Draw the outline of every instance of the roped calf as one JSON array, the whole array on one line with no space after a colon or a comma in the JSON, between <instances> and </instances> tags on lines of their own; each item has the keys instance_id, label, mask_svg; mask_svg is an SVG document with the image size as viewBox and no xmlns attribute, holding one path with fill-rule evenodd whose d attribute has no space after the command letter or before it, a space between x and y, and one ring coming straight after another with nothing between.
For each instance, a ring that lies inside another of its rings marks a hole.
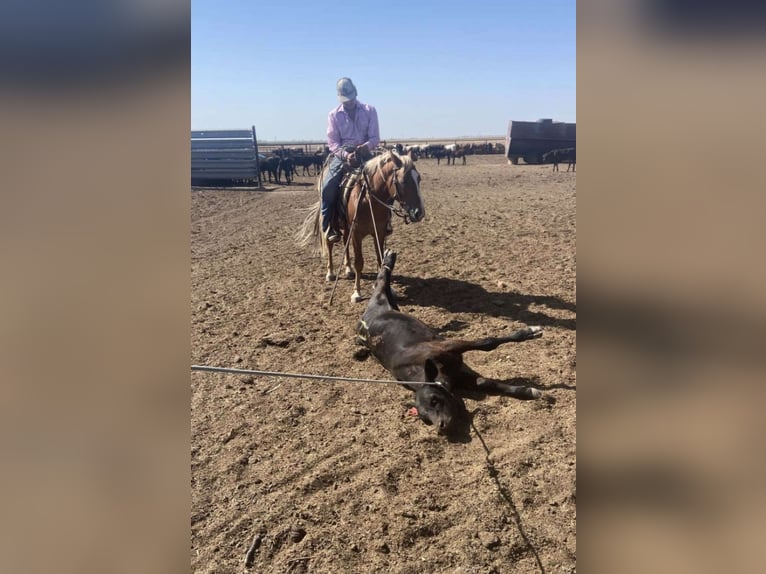
<instances>
[{"instance_id":1,"label":"roped calf","mask_svg":"<svg viewBox=\"0 0 766 574\"><path fill-rule=\"evenodd\" d=\"M429 425L435 424L440 433L449 434L457 425L464 406L460 397L478 393L507 395L520 399L536 399L542 396L541 391L525 386L516 386L482 377L463 362L462 353L472 350L490 351L505 343L524 341L542 336L542 327L530 327L516 331L505 337L491 337L477 340L445 339L419 320L400 311L390 287L390 280L397 254L387 249L369 303L356 328L357 334L356 342L365 348L355 353L355 359L364 360L371 353L397 380L415 382L438 382L436 385L403 385L415 392L415 404L419 418Z\"/></svg>"}]
</instances>

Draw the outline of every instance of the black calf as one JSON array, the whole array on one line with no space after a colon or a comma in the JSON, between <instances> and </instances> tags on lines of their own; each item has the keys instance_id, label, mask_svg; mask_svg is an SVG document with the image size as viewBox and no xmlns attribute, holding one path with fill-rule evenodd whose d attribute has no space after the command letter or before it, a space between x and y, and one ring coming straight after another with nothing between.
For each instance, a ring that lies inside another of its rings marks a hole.
<instances>
[{"instance_id":1,"label":"black calf","mask_svg":"<svg viewBox=\"0 0 766 574\"><path fill-rule=\"evenodd\" d=\"M357 343L365 347L354 355L361 361L371 353L397 380L416 382L438 382L440 385L403 385L414 391L418 416L427 424L435 424L440 433L449 433L455 429L464 407L461 397L473 394L500 394L522 399L535 399L542 396L541 391L528 387L510 385L500 381L485 379L463 363L462 353L471 350L490 351L507 342L519 342L542 336L542 327L531 327L519 330L505 337L492 337L476 340L445 339L416 318L400 312L390 287L390 279L397 254L387 249L370 301L357 327Z\"/></svg>"}]
</instances>

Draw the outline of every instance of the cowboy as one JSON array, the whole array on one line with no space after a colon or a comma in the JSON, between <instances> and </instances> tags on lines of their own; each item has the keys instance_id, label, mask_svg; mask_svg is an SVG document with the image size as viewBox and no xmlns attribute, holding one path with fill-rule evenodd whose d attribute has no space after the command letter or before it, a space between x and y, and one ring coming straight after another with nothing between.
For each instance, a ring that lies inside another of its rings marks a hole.
<instances>
[{"instance_id":1,"label":"cowboy","mask_svg":"<svg viewBox=\"0 0 766 574\"><path fill-rule=\"evenodd\" d=\"M353 169L358 169L380 143L377 111L374 107L357 100L357 90L350 78L344 77L338 80L336 85L337 93L340 104L329 112L327 130L327 143L331 156L322 182L321 195L321 211L322 233L330 243L337 243L341 238L335 223L336 216L335 212L345 167Z\"/></svg>"}]
</instances>

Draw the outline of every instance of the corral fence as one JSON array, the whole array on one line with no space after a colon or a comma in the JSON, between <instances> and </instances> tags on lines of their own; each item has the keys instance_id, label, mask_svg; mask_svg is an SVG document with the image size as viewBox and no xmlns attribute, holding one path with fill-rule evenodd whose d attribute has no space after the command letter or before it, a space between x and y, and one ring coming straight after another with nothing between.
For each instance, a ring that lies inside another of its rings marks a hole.
<instances>
[{"instance_id":1,"label":"corral fence","mask_svg":"<svg viewBox=\"0 0 766 574\"><path fill-rule=\"evenodd\" d=\"M191 132L191 186L202 186L219 185L224 186L241 185L262 187L259 162L259 153L255 127L248 130L204 130Z\"/></svg>"},{"instance_id":2,"label":"corral fence","mask_svg":"<svg viewBox=\"0 0 766 574\"><path fill-rule=\"evenodd\" d=\"M482 154L505 154L505 136L473 137L467 136L452 138L412 138L381 140L381 146L393 146L400 143L404 147L416 145L420 146L458 144L467 148L469 153ZM322 140L306 140L304 141L274 141L269 143L259 142L259 149L263 154L288 152L295 154L313 155L317 153L326 152L326 142Z\"/></svg>"},{"instance_id":3,"label":"corral fence","mask_svg":"<svg viewBox=\"0 0 766 574\"><path fill-rule=\"evenodd\" d=\"M274 142L270 143L260 142L259 149L262 154L279 153L284 151L288 151L293 154L313 155L325 151L326 142L322 141L293 141L289 142Z\"/></svg>"},{"instance_id":4,"label":"corral fence","mask_svg":"<svg viewBox=\"0 0 766 574\"><path fill-rule=\"evenodd\" d=\"M191 131L191 186L253 186L262 187L260 160L274 154L285 155L308 155L313 156L327 153L326 141L319 140L258 142L256 131L254 126L250 129L208 130ZM415 145L426 146L456 143L467 148L467 153L504 153L504 136L491 137L419 138L407 138L382 141L381 144L388 146L400 144L405 147Z\"/></svg>"}]
</instances>

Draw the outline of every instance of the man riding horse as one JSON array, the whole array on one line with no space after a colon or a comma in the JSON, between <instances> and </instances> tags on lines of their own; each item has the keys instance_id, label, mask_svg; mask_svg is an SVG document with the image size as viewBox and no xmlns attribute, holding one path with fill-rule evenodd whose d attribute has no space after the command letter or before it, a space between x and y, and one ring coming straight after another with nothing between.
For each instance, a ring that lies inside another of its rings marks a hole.
<instances>
[{"instance_id":1,"label":"man riding horse","mask_svg":"<svg viewBox=\"0 0 766 574\"><path fill-rule=\"evenodd\" d=\"M327 139L330 155L321 188L321 220L322 232L329 243L337 243L341 238L337 223L337 205L340 192L340 185L346 170L359 168L372 155L372 151L378 146L380 140L377 111L374 107L357 100L357 91L350 78L344 77L338 80L336 87L340 105L330 111L328 116Z\"/></svg>"}]
</instances>

